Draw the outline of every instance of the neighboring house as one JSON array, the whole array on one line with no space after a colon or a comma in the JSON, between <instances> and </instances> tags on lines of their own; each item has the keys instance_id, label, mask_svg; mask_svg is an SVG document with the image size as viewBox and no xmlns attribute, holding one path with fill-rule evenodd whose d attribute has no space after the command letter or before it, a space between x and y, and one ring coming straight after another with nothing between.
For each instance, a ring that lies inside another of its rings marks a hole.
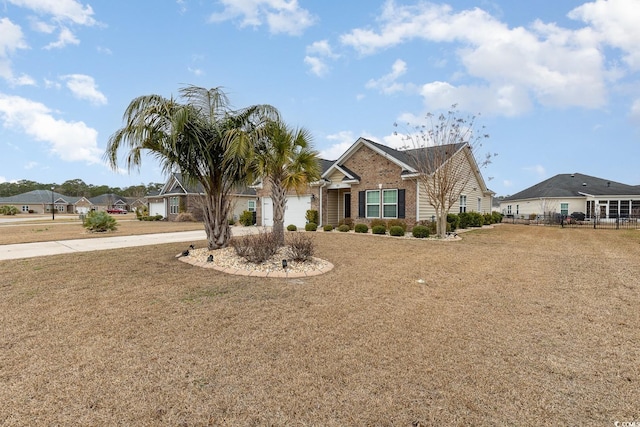
<instances>
[{"instance_id":1,"label":"neighboring house","mask_svg":"<svg viewBox=\"0 0 640 427\"><path fill-rule=\"evenodd\" d=\"M147 201L145 197L127 197L126 199L131 211L136 211L138 209L144 210L148 206Z\"/></svg>"},{"instance_id":2,"label":"neighboring house","mask_svg":"<svg viewBox=\"0 0 640 427\"><path fill-rule=\"evenodd\" d=\"M91 205L92 205L91 210L100 211L106 211L112 209L122 209L128 212L132 210L129 204L129 200L125 197L112 193L107 193L102 195L97 196L90 199Z\"/></svg>"},{"instance_id":3,"label":"neighboring house","mask_svg":"<svg viewBox=\"0 0 640 427\"><path fill-rule=\"evenodd\" d=\"M53 208L58 213L81 213L85 206L89 201L82 197L72 197L48 190L33 190L25 193L13 196L0 198L0 206L9 205L15 206L22 213L35 213L40 214L51 213Z\"/></svg>"},{"instance_id":4,"label":"neighboring house","mask_svg":"<svg viewBox=\"0 0 640 427\"><path fill-rule=\"evenodd\" d=\"M305 225L306 210L311 209L319 210L320 216L320 225L329 224L336 226L347 217L357 222L369 223L373 219L401 219L411 225L424 220L432 220L435 213L418 179L419 173L413 166L412 156L418 154L416 150L400 151L364 138L359 138L339 159L332 162L321 159L322 175L320 180L311 184L302 194L289 194L287 201L287 209L285 213L285 228L288 224ZM473 176L462 192L460 199L451 209L451 213L471 211L490 213L493 193L487 188L468 144L459 144L454 147L451 158L457 161L467 162ZM270 200L268 189L262 187L258 192L261 201L258 212L258 224L267 226L272 224ZM432 148L418 149L427 155Z\"/></svg>"},{"instance_id":5,"label":"neighboring house","mask_svg":"<svg viewBox=\"0 0 640 427\"><path fill-rule=\"evenodd\" d=\"M528 219L534 216L554 214L570 215L575 212L584 213L587 219L627 218L631 216L640 217L640 186L633 186L578 173L572 174L560 174L539 183L502 200L500 204L502 214L509 216Z\"/></svg>"},{"instance_id":6,"label":"neighboring house","mask_svg":"<svg viewBox=\"0 0 640 427\"><path fill-rule=\"evenodd\" d=\"M186 212L190 213L198 220L203 220L202 202L203 190L202 185L190 186L185 183L180 173L172 173L159 193L155 194L151 194L146 197L149 208L149 215L161 215L169 220L175 220L180 213ZM238 220L243 211L256 211L257 199L255 190L251 188L247 188L238 191L232 194L232 207L231 214L234 220Z\"/></svg>"}]
</instances>

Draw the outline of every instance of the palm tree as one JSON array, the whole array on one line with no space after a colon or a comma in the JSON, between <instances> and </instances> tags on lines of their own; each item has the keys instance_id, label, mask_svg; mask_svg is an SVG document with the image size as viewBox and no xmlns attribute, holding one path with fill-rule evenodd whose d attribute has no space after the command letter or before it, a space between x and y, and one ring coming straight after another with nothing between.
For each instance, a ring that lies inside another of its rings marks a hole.
<instances>
[{"instance_id":1,"label":"palm tree","mask_svg":"<svg viewBox=\"0 0 640 427\"><path fill-rule=\"evenodd\" d=\"M275 120L268 123L265 130L265 136L257 141L254 148L253 167L256 175L266 181L271 189L271 195L273 202L273 233L280 244L284 244L284 214L286 207L286 194L294 189L297 194L310 182L319 178L320 172L318 154L311 146L311 135L305 128L292 129L280 120Z\"/></svg>"},{"instance_id":2,"label":"palm tree","mask_svg":"<svg viewBox=\"0 0 640 427\"><path fill-rule=\"evenodd\" d=\"M124 114L125 125L110 137L104 156L113 169L117 169L118 152L122 146L128 148L126 163L128 171L141 166L142 152L148 152L159 160L165 174L178 169L188 184L200 183L203 188L203 215L209 250L226 247L231 236L228 220L232 190L247 183L253 177L250 165L251 143L261 136L267 122L279 116L275 108L268 105L256 105L238 110L230 110L228 98L221 88L204 89L193 85L180 89L182 103L156 95L141 96L131 101Z\"/></svg>"}]
</instances>

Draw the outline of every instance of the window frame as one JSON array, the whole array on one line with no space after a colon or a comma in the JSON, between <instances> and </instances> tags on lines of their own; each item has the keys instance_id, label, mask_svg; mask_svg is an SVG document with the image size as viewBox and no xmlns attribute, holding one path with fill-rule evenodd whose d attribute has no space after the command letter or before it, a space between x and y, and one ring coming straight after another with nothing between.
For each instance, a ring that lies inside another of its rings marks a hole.
<instances>
[{"instance_id":1,"label":"window frame","mask_svg":"<svg viewBox=\"0 0 640 427\"><path fill-rule=\"evenodd\" d=\"M399 198L398 193L398 189L384 189L380 191L382 193L380 198L381 204L381 208L382 218L387 219L398 219L398 200ZM385 193L390 194L395 193L395 202L391 203L385 203L384 197ZM393 205L394 209L394 216L387 216L385 211L385 207L388 207Z\"/></svg>"},{"instance_id":2,"label":"window frame","mask_svg":"<svg viewBox=\"0 0 640 427\"><path fill-rule=\"evenodd\" d=\"M365 218L381 218L380 214L381 214L381 190L366 190L365 195ZM369 207L377 209L377 215L370 215ZM371 202L369 197L370 195L377 194L377 201Z\"/></svg>"},{"instance_id":3,"label":"window frame","mask_svg":"<svg viewBox=\"0 0 640 427\"><path fill-rule=\"evenodd\" d=\"M459 213L463 213L467 212L467 196L465 195L460 195L459 200Z\"/></svg>"}]
</instances>

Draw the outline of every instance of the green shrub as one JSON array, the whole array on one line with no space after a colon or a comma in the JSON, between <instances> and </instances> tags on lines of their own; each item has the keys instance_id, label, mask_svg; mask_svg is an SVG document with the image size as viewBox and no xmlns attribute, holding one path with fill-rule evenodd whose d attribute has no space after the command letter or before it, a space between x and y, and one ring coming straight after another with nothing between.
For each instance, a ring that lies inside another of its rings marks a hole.
<instances>
[{"instance_id":1,"label":"green shrub","mask_svg":"<svg viewBox=\"0 0 640 427\"><path fill-rule=\"evenodd\" d=\"M386 220L380 219L372 219L370 223L370 226L373 231L373 229L374 227L381 226L385 228L385 233L387 228L387 224Z\"/></svg>"},{"instance_id":2,"label":"green shrub","mask_svg":"<svg viewBox=\"0 0 640 427\"><path fill-rule=\"evenodd\" d=\"M389 227L389 234L392 236L396 236L396 237L405 235L405 230L402 226L396 225Z\"/></svg>"},{"instance_id":3,"label":"green shrub","mask_svg":"<svg viewBox=\"0 0 640 427\"><path fill-rule=\"evenodd\" d=\"M471 219L470 214L466 212L462 212L458 214L459 222L459 227L457 228L465 229L470 227Z\"/></svg>"},{"instance_id":4,"label":"green shrub","mask_svg":"<svg viewBox=\"0 0 640 427\"><path fill-rule=\"evenodd\" d=\"M473 211L475 212L469 212L470 220L470 226L473 227L482 227L484 224L484 217L481 213Z\"/></svg>"},{"instance_id":5,"label":"green shrub","mask_svg":"<svg viewBox=\"0 0 640 427\"><path fill-rule=\"evenodd\" d=\"M305 231L316 231L317 229L317 224L313 222L310 222L305 225Z\"/></svg>"},{"instance_id":6,"label":"green shrub","mask_svg":"<svg viewBox=\"0 0 640 427\"><path fill-rule=\"evenodd\" d=\"M117 223L115 219L105 211L92 211L87 214L84 221L83 226L90 231L95 232L101 232L112 231L117 229Z\"/></svg>"},{"instance_id":7,"label":"green shrub","mask_svg":"<svg viewBox=\"0 0 640 427\"><path fill-rule=\"evenodd\" d=\"M244 226L250 226L254 225L253 214L253 212L249 211L243 211L239 218L239 222Z\"/></svg>"},{"instance_id":8,"label":"green shrub","mask_svg":"<svg viewBox=\"0 0 640 427\"><path fill-rule=\"evenodd\" d=\"M343 232L349 232L351 230L350 226L346 224L343 224L338 227L338 231Z\"/></svg>"},{"instance_id":9,"label":"green shrub","mask_svg":"<svg viewBox=\"0 0 640 427\"><path fill-rule=\"evenodd\" d=\"M417 225L412 229L412 233L413 237L420 238L425 238L429 237L430 233L428 227L423 225Z\"/></svg>"},{"instance_id":10,"label":"green shrub","mask_svg":"<svg viewBox=\"0 0 640 427\"><path fill-rule=\"evenodd\" d=\"M18 208L12 205L7 205L0 207L0 213L4 215L7 215L12 216L17 215L19 211Z\"/></svg>"},{"instance_id":11,"label":"green shrub","mask_svg":"<svg viewBox=\"0 0 640 427\"><path fill-rule=\"evenodd\" d=\"M228 224L231 226L235 225L235 221L236 222L234 218L228 218Z\"/></svg>"},{"instance_id":12,"label":"green shrub","mask_svg":"<svg viewBox=\"0 0 640 427\"><path fill-rule=\"evenodd\" d=\"M454 231L459 228L466 228L461 226L461 220L460 215L456 214L449 213L448 215L447 213L447 222L448 224L447 231Z\"/></svg>"},{"instance_id":13,"label":"green shrub","mask_svg":"<svg viewBox=\"0 0 640 427\"><path fill-rule=\"evenodd\" d=\"M492 212L493 222L495 224L501 223L504 215L498 212Z\"/></svg>"},{"instance_id":14,"label":"green shrub","mask_svg":"<svg viewBox=\"0 0 640 427\"><path fill-rule=\"evenodd\" d=\"M382 225L376 225L371 228L373 234L383 235L386 234L386 227Z\"/></svg>"},{"instance_id":15,"label":"green shrub","mask_svg":"<svg viewBox=\"0 0 640 427\"><path fill-rule=\"evenodd\" d=\"M407 225L405 221L400 219L391 219L387 221L387 227L390 229L395 226L401 226L406 233L407 228Z\"/></svg>"},{"instance_id":16,"label":"green shrub","mask_svg":"<svg viewBox=\"0 0 640 427\"><path fill-rule=\"evenodd\" d=\"M369 231L369 226L366 224L357 224L352 228L354 229L356 233L368 233Z\"/></svg>"},{"instance_id":17,"label":"green shrub","mask_svg":"<svg viewBox=\"0 0 640 427\"><path fill-rule=\"evenodd\" d=\"M329 232L333 230L334 229L333 225L327 224L323 226L323 229L325 232Z\"/></svg>"},{"instance_id":18,"label":"green shrub","mask_svg":"<svg viewBox=\"0 0 640 427\"><path fill-rule=\"evenodd\" d=\"M354 226L354 222L352 218L348 217L347 218L341 219L338 224L338 226L345 225L349 226L350 231Z\"/></svg>"},{"instance_id":19,"label":"green shrub","mask_svg":"<svg viewBox=\"0 0 640 427\"><path fill-rule=\"evenodd\" d=\"M493 224L493 218L492 214L488 213L484 213L486 214L483 214L484 222L485 225L488 225Z\"/></svg>"},{"instance_id":20,"label":"green shrub","mask_svg":"<svg viewBox=\"0 0 640 427\"><path fill-rule=\"evenodd\" d=\"M368 231L368 225L366 224L360 224L360 223L355 225L354 229L356 233L367 233Z\"/></svg>"},{"instance_id":21,"label":"green shrub","mask_svg":"<svg viewBox=\"0 0 640 427\"><path fill-rule=\"evenodd\" d=\"M319 214L317 210L307 210L306 215L306 219L308 223L313 223L318 224L319 222Z\"/></svg>"},{"instance_id":22,"label":"green shrub","mask_svg":"<svg viewBox=\"0 0 640 427\"><path fill-rule=\"evenodd\" d=\"M314 255L314 246L313 239L310 235L302 233L294 233L286 237L287 250L289 258L295 261L307 261Z\"/></svg>"},{"instance_id":23,"label":"green shrub","mask_svg":"<svg viewBox=\"0 0 640 427\"><path fill-rule=\"evenodd\" d=\"M287 227L287 230L290 231L297 231L297 226L293 224L289 224Z\"/></svg>"}]
</instances>

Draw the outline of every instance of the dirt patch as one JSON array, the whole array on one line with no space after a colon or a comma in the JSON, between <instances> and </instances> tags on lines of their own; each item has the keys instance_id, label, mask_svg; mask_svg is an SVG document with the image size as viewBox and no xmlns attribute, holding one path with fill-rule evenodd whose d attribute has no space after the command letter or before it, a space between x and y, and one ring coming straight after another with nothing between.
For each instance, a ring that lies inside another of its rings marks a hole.
<instances>
[{"instance_id":1,"label":"dirt patch","mask_svg":"<svg viewBox=\"0 0 640 427\"><path fill-rule=\"evenodd\" d=\"M581 230L505 225L466 233L459 242L420 241L336 233L318 233L316 255L333 263L335 268L324 275L292 280L233 276L187 265L175 259L184 243L0 262L0 324L0 425L117 425L309 425L605 425L638 419L640 372L640 233L636 231Z\"/></svg>"}]
</instances>

